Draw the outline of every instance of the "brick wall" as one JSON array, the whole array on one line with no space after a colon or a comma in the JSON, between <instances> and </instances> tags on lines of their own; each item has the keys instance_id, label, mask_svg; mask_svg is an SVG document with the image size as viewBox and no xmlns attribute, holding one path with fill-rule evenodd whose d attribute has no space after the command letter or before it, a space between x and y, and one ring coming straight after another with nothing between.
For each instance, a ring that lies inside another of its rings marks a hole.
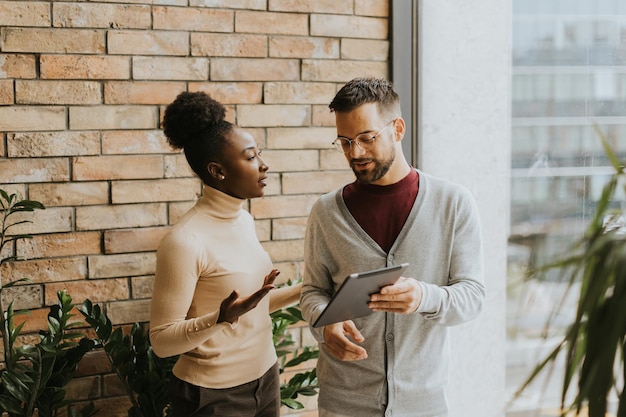
<instances>
[{"instance_id":1,"label":"brick wall","mask_svg":"<svg viewBox=\"0 0 626 417\"><path fill-rule=\"evenodd\" d=\"M159 128L163 109L180 91L205 91L228 106L228 118L249 131L264 149L264 158L270 166L270 178L265 197L250 202L248 207L256 220L259 237L286 281L301 277L304 229L309 209L319 195L353 179L342 155L331 149L335 121L327 106L340 84L358 75L388 76L389 3L384 0L137 0L125 4L111 1L0 1L0 188L40 201L47 207L20 229L35 236L11 249L28 260L5 264L0 271L3 282L27 276L32 282L4 291L5 300L15 300L17 307L32 309L25 330L33 332L44 325L48 305L55 302L57 289L66 289L77 304L88 298L103 305L116 325L148 321L156 246L166 230L191 206L202 189L181 154L170 150ZM101 417L126 416L125 398L112 402L111 397L123 395L101 352L93 352L82 362L78 377L69 388L73 400L97 399ZM302 416L316 415L313 398ZM297 336L311 344L310 335L295 328Z\"/></svg>"}]
</instances>

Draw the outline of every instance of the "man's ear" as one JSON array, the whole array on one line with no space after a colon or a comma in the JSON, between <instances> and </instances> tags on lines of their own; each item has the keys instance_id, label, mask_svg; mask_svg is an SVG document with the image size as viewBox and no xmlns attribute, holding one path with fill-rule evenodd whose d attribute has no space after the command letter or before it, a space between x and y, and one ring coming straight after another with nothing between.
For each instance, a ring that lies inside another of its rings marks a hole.
<instances>
[{"instance_id":1,"label":"man's ear","mask_svg":"<svg viewBox=\"0 0 626 417\"><path fill-rule=\"evenodd\" d=\"M215 162L209 162L208 166L207 164L207 169L210 175L217 180L225 179L224 178L224 172L222 167L219 163Z\"/></svg>"},{"instance_id":2,"label":"man's ear","mask_svg":"<svg viewBox=\"0 0 626 417\"><path fill-rule=\"evenodd\" d=\"M396 135L396 140L402 140L405 134L406 130L406 124L403 118L402 117L398 117L395 122L394 124L394 128Z\"/></svg>"}]
</instances>

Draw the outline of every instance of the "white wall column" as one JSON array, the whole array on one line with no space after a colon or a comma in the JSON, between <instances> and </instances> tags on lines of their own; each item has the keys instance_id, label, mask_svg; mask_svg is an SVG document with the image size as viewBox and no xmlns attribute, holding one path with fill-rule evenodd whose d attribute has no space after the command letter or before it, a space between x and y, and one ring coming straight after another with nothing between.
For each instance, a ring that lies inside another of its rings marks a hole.
<instances>
[{"instance_id":1,"label":"white wall column","mask_svg":"<svg viewBox=\"0 0 626 417\"><path fill-rule=\"evenodd\" d=\"M452 329L453 343L449 391L450 417L475 417L504 416L505 399L505 338L507 242L509 223L510 153L510 80L511 58L511 0L420 0L419 16L418 151L418 167L431 174L468 186L476 198L481 216L485 248L487 300L484 310L475 321Z\"/></svg>"}]
</instances>

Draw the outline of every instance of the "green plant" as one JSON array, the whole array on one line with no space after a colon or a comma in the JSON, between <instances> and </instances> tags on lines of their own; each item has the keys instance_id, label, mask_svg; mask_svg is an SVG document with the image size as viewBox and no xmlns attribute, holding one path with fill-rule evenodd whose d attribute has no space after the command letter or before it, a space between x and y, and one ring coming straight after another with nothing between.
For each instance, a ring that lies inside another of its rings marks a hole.
<instances>
[{"instance_id":1,"label":"green plant","mask_svg":"<svg viewBox=\"0 0 626 417\"><path fill-rule=\"evenodd\" d=\"M178 357L159 358L152 350L147 329L135 323L128 334L124 335L121 326L115 329L109 318L98 305L94 305L90 300L86 300L78 309L85 318L86 322L95 330L97 337L95 341L96 347L103 347L132 404L128 413L130 417L167 417L169 411L166 392L171 375L171 370ZM290 326L303 320L299 308L292 307L272 313L273 338L279 360L281 374L288 368L297 366L307 361L318 357L318 350L310 347L294 349L295 343L289 331ZM315 369L294 374L288 381L281 384L281 404L293 409L300 409L304 407L297 399L298 395L311 396L317 393L317 381Z\"/></svg>"},{"instance_id":2,"label":"green plant","mask_svg":"<svg viewBox=\"0 0 626 417\"><path fill-rule=\"evenodd\" d=\"M285 309L277 311L271 314L273 327L273 339L279 360L280 370L280 374L284 373L287 368L295 367L307 361L318 358L319 354L319 349L306 346L301 349L294 349L295 342L289 330L291 326L303 320L299 307L290 307ZM297 400L298 395L309 396L313 396L317 394L318 385L316 373L316 368L297 373L286 382L281 383L281 404L293 409L301 409L305 406Z\"/></svg>"},{"instance_id":3,"label":"green plant","mask_svg":"<svg viewBox=\"0 0 626 417\"><path fill-rule=\"evenodd\" d=\"M626 332L626 227L624 223L625 213L611 207L616 192L621 186L626 192L626 171L600 130L595 127L615 172L605 186L597 207L596 213L583 235L571 248L571 255L538 269L533 273L538 273L551 269L559 269L565 273L570 286L580 279L580 291L575 319L566 332L561 342L534 370L515 396L519 396L541 372L561 354L565 354L565 365L561 401L561 417L573 411L578 415L584 407L588 406L589 417L603 417L607 414L611 396L616 395L618 399L617 417L626 417L626 363L624 359ZM568 395L575 382L577 387L572 400L568 402Z\"/></svg>"},{"instance_id":4,"label":"green plant","mask_svg":"<svg viewBox=\"0 0 626 417\"><path fill-rule=\"evenodd\" d=\"M0 411L5 412L11 417L29 417L35 415L45 417L58 415L59 411L69 403L65 398L65 387L72 377L73 372L84 354L93 348L93 342L73 330L83 324L72 320L72 298L62 290L57 293L58 303L51 306L47 318L47 330L39 331L39 343L32 345L19 345L18 338L25 322L15 325L15 315L28 313L24 311L15 311L13 300L5 311L2 290L29 280L26 277L5 284L0 287L0 310L2 314L0 322L4 351L4 367L0 372ZM10 234L14 227L31 221L24 219L13 220L16 214L45 208L40 202L21 199L18 194L9 194L0 188L1 225L0 230L0 254L10 252L8 256L0 257L0 265L10 261L18 261L22 259L15 254L15 248L9 248L9 244L15 245L18 240L32 238L27 234ZM72 416L90 416L94 413L93 405L89 404L81 410L71 413Z\"/></svg>"},{"instance_id":5,"label":"green plant","mask_svg":"<svg viewBox=\"0 0 626 417\"><path fill-rule=\"evenodd\" d=\"M133 325L128 334L124 335L121 327L114 329L111 321L98 305L87 299L78 309L95 331L97 337L94 341L97 347L102 347L106 353L116 373L120 379L127 395L131 401L132 405L128 412L129 417L166 417L168 412L166 391L176 357L166 358L161 358L155 355L151 347L148 333L137 322Z\"/></svg>"}]
</instances>

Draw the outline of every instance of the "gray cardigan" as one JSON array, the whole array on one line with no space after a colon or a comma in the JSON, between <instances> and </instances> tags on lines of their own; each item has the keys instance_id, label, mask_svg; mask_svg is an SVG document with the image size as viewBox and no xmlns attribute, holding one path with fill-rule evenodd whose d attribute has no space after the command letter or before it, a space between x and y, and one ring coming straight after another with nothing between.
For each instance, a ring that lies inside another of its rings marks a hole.
<instances>
[{"instance_id":1,"label":"gray cardigan","mask_svg":"<svg viewBox=\"0 0 626 417\"><path fill-rule=\"evenodd\" d=\"M352 217L343 200L340 189L324 195L314 205L309 217L305 239L305 271L300 306L305 320L312 324L348 274L408 262L409 266L403 275L417 279L423 289L423 299L416 313L408 315L378 312L354 321L366 340L361 345L368 351L368 358L360 361L340 361L327 354L323 346L323 328L311 329L321 348L316 370L320 384L319 406L332 412L358 417L408 417L436 415L447 411L445 388L448 376L449 352L448 327L468 321L480 312L485 295L483 276L483 252L478 212L473 197L465 188L419 171L419 192L408 219L387 255Z\"/></svg>"}]
</instances>

